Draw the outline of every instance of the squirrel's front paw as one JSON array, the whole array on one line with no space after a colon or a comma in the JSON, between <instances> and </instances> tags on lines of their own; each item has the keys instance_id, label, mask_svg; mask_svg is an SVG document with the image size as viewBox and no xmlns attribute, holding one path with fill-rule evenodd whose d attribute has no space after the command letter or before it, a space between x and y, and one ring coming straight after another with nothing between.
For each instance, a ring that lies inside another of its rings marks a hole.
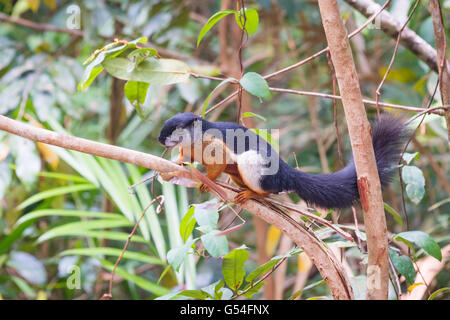
<instances>
[{"instance_id":1,"label":"squirrel's front paw","mask_svg":"<svg viewBox=\"0 0 450 320\"><path fill-rule=\"evenodd\" d=\"M208 192L209 189L207 185L202 183L198 188L200 193L202 194L206 192Z\"/></svg>"},{"instance_id":2,"label":"squirrel's front paw","mask_svg":"<svg viewBox=\"0 0 450 320\"><path fill-rule=\"evenodd\" d=\"M256 197L255 196L256 194L252 191L248 189L238 193L235 198L236 205L237 204L242 204L251 199Z\"/></svg>"}]
</instances>

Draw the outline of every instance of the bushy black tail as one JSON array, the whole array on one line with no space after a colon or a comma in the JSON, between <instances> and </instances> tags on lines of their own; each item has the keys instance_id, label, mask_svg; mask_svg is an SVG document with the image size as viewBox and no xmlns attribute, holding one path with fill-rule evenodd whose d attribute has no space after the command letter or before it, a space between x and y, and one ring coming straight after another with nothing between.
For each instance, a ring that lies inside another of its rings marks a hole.
<instances>
[{"instance_id":1,"label":"bushy black tail","mask_svg":"<svg viewBox=\"0 0 450 320\"><path fill-rule=\"evenodd\" d=\"M295 169L284 163L280 169L284 171L284 190L295 191L303 199L308 203L317 205L326 208L345 208L351 206L359 197L357 185L357 178L355 166L352 158L345 168L335 173L314 175L305 173ZM402 119L391 116L384 113L372 128L373 145L381 184L383 187L388 185L391 181L404 144L410 132L405 125Z\"/></svg>"}]
</instances>

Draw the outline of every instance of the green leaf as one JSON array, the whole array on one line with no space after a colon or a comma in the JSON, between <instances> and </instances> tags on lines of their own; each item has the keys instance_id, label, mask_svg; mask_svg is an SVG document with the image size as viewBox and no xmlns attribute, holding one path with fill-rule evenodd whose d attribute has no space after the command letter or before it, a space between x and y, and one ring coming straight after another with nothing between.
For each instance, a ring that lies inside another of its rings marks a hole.
<instances>
[{"instance_id":1,"label":"green leaf","mask_svg":"<svg viewBox=\"0 0 450 320\"><path fill-rule=\"evenodd\" d=\"M278 139L273 138L271 134L265 129L255 129L251 128L250 130L251 130L257 134L262 138L268 142L275 150L275 151L279 152L279 144L277 140Z\"/></svg>"},{"instance_id":2,"label":"green leaf","mask_svg":"<svg viewBox=\"0 0 450 320\"><path fill-rule=\"evenodd\" d=\"M265 118L262 116L258 114L256 114L252 112L244 112L243 114L243 118L250 117L256 117L266 122L266 118Z\"/></svg>"},{"instance_id":3,"label":"green leaf","mask_svg":"<svg viewBox=\"0 0 450 320\"><path fill-rule=\"evenodd\" d=\"M26 214L19 219L16 223L16 228L22 224L31 220L33 223L35 219L48 216L74 217L81 218L95 218L116 219L126 221L128 221L123 215L114 213L97 212L91 211L75 210L53 209L44 209L42 210L37 210Z\"/></svg>"},{"instance_id":4,"label":"green leaf","mask_svg":"<svg viewBox=\"0 0 450 320\"><path fill-rule=\"evenodd\" d=\"M167 256L168 263L171 265L174 270L178 272L181 266L184 262L192 246L197 239L193 239L188 241L184 244L180 246L176 247L173 248L168 251Z\"/></svg>"},{"instance_id":5,"label":"green leaf","mask_svg":"<svg viewBox=\"0 0 450 320\"><path fill-rule=\"evenodd\" d=\"M191 206L182 219L180 223L180 235L184 242L186 242L189 237L192 233L196 222L196 220L194 216L195 208L194 206Z\"/></svg>"},{"instance_id":6,"label":"green leaf","mask_svg":"<svg viewBox=\"0 0 450 320\"><path fill-rule=\"evenodd\" d=\"M41 192L34 195L30 197L19 205L16 210L21 210L39 201L49 198L75 192L85 191L98 189L99 188L92 184L77 184L75 185L65 186L52 189Z\"/></svg>"},{"instance_id":7,"label":"green leaf","mask_svg":"<svg viewBox=\"0 0 450 320\"><path fill-rule=\"evenodd\" d=\"M403 225L403 221L401 215L393 208L388 204L384 202L384 209L391 214L396 222L401 226Z\"/></svg>"},{"instance_id":8,"label":"green leaf","mask_svg":"<svg viewBox=\"0 0 450 320\"><path fill-rule=\"evenodd\" d=\"M206 23L202 28L199 34L197 41L197 45L198 47L200 43L203 38L210 29L218 22L224 17L228 15L237 12L234 10L223 10L216 13L212 16L210 17Z\"/></svg>"},{"instance_id":9,"label":"green leaf","mask_svg":"<svg viewBox=\"0 0 450 320\"><path fill-rule=\"evenodd\" d=\"M285 254L272 257L270 260L263 264L259 266L247 275L246 279L246 282L252 282L267 272L271 269L282 259L291 257L299 254L304 251L303 250L299 248L294 247L289 251Z\"/></svg>"},{"instance_id":10,"label":"green leaf","mask_svg":"<svg viewBox=\"0 0 450 320\"><path fill-rule=\"evenodd\" d=\"M259 20L258 12L254 9L249 9L245 8L245 29L250 35L254 34L258 28ZM239 12L235 12L235 19L237 23L241 29L244 29L244 27L241 22L241 20L244 21L244 17L242 8Z\"/></svg>"},{"instance_id":11,"label":"green leaf","mask_svg":"<svg viewBox=\"0 0 450 320\"><path fill-rule=\"evenodd\" d=\"M52 178L60 180L66 180L74 182L86 183L90 182L85 178L80 176L56 172L49 172L43 171L37 174L37 175L41 177Z\"/></svg>"},{"instance_id":12,"label":"green leaf","mask_svg":"<svg viewBox=\"0 0 450 320\"><path fill-rule=\"evenodd\" d=\"M147 91L150 85L149 83L129 80L124 86L124 91L125 95L128 100L136 109L136 110L142 119L143 112L142 111L142 107L145 101L147 95Z\"/></svg>"},{"instance_id":13,"label":"green leaf","mask_svg":"<svg viewBox=\"0 0 450 320\"><path fill-rule=\"evenodd\" d=\"M203 243L205 248L210 255L214 257L220 257L224 255L228 252L229 248L228 247L228 242L225 235L222 235L218 236L216 235L222 231L216 230L212 230L212 231L200 237Z\"/></svg>"},{"instance_id":14,"label":"green leaf","mask_svg":"<svg viewBox=\"0 0 450 320\"><path fill-rule=\"evenodd\" d=\"M418 160L420 156L420 152L410 153L405 152L403 155L403 159L406 163L408 166L412 161L413 160Z\"/></svg>"},{"instance_id":15,"label":"green leaf","mask_svg":"<svg viewBox=\"0 0 450 320\"><path fill-rule=\"evenodd\" d=\"M167 85L186 81L190 75L188 65L181 61L173 59L148 59L144 61L130 71L134 63L125 58L119 57L106 60L102 63L108 73L117 78L129 81L131 80L141 82L145 82L160 85Z\"/></svg>"},{"instance_id":16,"label":"green leaf","mask_svg":"<svg viewBox=\"0 0 450 320\"><path fill-rule=\"evenodd\" d=\"M264 78L260 74L253 72L248 72L241 78L239 82L246 91L253 95L266 100L270 99L271 95L268 84Z\"/></svg>"},{"instance_id":17,"label":"green leaf","mask_svg":"<svg viewBox=\"0 0 450 320\"><path fill-rule=\"evenodd\" d=\"M291 297L289 297L289 300L294 300L305 291L323 285L327 284L325 280L320 280L318 281L313 283L299 290L291 295Z\"/></svg>"},{"instance_id":18,"label":"green leaf","mask_svg":"<svg viewBox=\"0 0 450 320\"><path fill-rule=\"evenodd\" d=\"M133 223L127 220L111 219L100 219L96 220L90 220L68 223L55 227L49 230L43 234L39 237L38 242L41 242L53 238L61 236L65 236L77 234L78 232L82 232L94 229L115 228L129 226L133 226Z\"/></svg>"},{"instance_id":19,"label":"green leaf","mask_svg":"<svg viewBox=\"0 0 450 320\"><path fill-rule=\"evenodd\" d=\"M193 207L195 208L194 213L195 220L198 224L198 225L202 227L204 226L208 226L214 229L217 227L217 223L219 218L218 210L216 209L210 209L206 207L206 208L200 205L195 205L194 203Z\"/></svg>"},{"instance_id":20,"label":"green leaf","mask_svg":"<svg viewBox=\"0 0 450 320\"><path fill-rule=\"evenodd\" d=\"M428 300L434 300L434 299L439 293L447 291L450 291L450 287L443 287L445 288L441 288L435 291L429 296Z\"/></svg>"},{"instance_id":21,"label":"green leaf","mask_svg":"<svg viewBox=\"0 0 450 320\"><path fill-rule=\"evenodd\" d=\"M425 180L422 171L418 167L414 166L404 166L402 169L402 178L406 185L406 190L407 194L411 201L417 204L420 202L424 195L425 191Z\"/></svg>"},{"instance_id":22,"label":"green leaf","mask_svg":"<svg viewBox=\"0 0 450 320\"><path fill-rule=\"evenodd\" d=\"M411 247L411 243L413 243L424 250L427 253L440 261L442 260L442 255L441 250L439 246L434 239L424 232L420 231L410 231L404 232L398 234L394 236L394 240L401 241L407 244Z\"/></svg>"},{"instance_id":23,"label":"green leaf","mask_svg":"<svg viewBox=\"0 0 450 320\"><path fill-rule=\"evenodd\" d=\"M201 290L184 290L177 294L179 295L196 299L201 300L206 300L209 296L207 293Z\"/></svg>"},{"instance_id":24,"label":"green leaf","mask_svg":"<svg viewBox=\"0 0 450 320\"><path fill-rule=\"evenodd\" d=\"M272 259L263 264L264 265L259 266L247 275L246 279L246 282L252 282L267 272L275 266L276 264L281 258L279 259Z\"/></svg>"},{"instance_id":25,"label":"green leaf","mask_svg":"<svg viewBox=\"0 0 450 320\"><path fill-rule=\"evenodd\" d=\"M36 293L32 287L24 280L21 278L15 276L11 276L10 278L12 282L14 282L16 285L21 291L23 293L30 298L33 299L36 297Z\"/></svg>"},{"instance_id":26,"label":"green leaf","mask_svg":"<svg viewBox=\"0 0 450 320\"><path fill-rule=\"evenodd\" d=\"M170 293L170 290L156 284L145 279L141 277L130 273L126 271L120 267L115 268L115 274L125 279L134 283L139 287L147 291L159 296L165 295ZM106 269L111 272L114 266L111 262L103 259L98 259L105 268Z\"/></svg>"},{"instance_id":27,"label":"green leaf","mask_svg":"<svg viewBox=\"0 0 450 320\"><path fill-rule=\"evenodd\" d=\"M221 289L224 285L223 281L221 280L219 280L207 286L200 289L202 291L207 294L207 296L211 299L220 300L220 298L216 297L216 295L217 291Z\"/></svg>"},{"instance_id":28,"label":"green leaf","mask_svg":"<svg viewBox=\"0 0 450 320\"><path fill-rule=\"evenodd\" d=\"M240 249L238 248L233 250L225 256L222 265L222 271L225 283L234 291L236 292L242 284L244 279L245 273L244 265L249 256L249 252L245 249Z\"/></svg>"},{"instance_id":29,"label":"green leaf","mask_svg":"<svg viewBox=\"0 0 450 320\"><path fill-rule=\"evenodd\" d=\"M232 82L237 82L237 80L233 78L227 78L219 83L208 96L205 101L203 105L202 112L202 117L205 118L205 114L209 101L213 94L218 88L227 83Z\"/></svg>"},{"instance_id":30,"label":"green leaf","mask_svg":"<svg viewBox=\"0 0 450 320\"><path fill-rule=\"evenodd\" d=\"M141 63L149 57L153 56L158 55L158 54L157 50L150 48L138 48L129 53L127 57L129 60L133 62L132 67L133 68L128 71L130 72L140 65Z\"/></svg>"},{"instance_id":31,"label":"green leaf","mask_svg":"<svg viewBox=\"0 0 450 320\"><path fill-rule=\"evenodd\" d=\"M64 234L56 234L53 232L45 233L40 237L37 240L38 243L51 239L58 236L67 236L82 237L80 236L112 240L126 241L129 235L128 233L111 231L84 230L78 229L72 230L64 230ZM134 242L148 243L149 242L142 237L136 235L132 237L131 241Z\"/></svg>"},{"instance_id":32,"label":"green leaf","mask_svg":"<svg viewBox=\"0 0 450 320\"><path fill-rule=\"evenodd\" d=\"M117 257L121 255L122 249L106 247L94 247L92 248L81 248L69 249L64 251L60 253L61 256L70 255L76 255L91 256L95 257L100 255L111 256L115 256ZM125 251L123 255L123 259L129 259L146 263L162 265L166 265L161 259L138 252L129 251Z\"/></svg>"},{"instance_id":33,"label":"green leaf","mask_svg":"<svg viewBox=\"0 0 450 320\"><path fill-rule=\"evenodd\" d=\"M248 290L248 291L241 295L247 298L251 299L254 294L258 293L265 283L264 281L258 283L252 287L251 288L251 284L249 284L242 290L244 291Z\"/></svg>"},{"instance_id":34,"label":"green leaf","mask_svg":"<svg viewBox=\"0 0 450 320\"><path fill-rule=\"evenodd\" d=\"M103 70L103 66L101 64L106 60L104 59L114 57L122 53L127 48L127 44L123 44L116 47L106 50L99 52L97 56L89 63L84 72L81 80L78 86L78 90L82 91L88 88L93 81L101 72Z\"/></svg>"},{"instance_id":35,"label":"green leaf","mask_svg":"<svg viewBox=\"0 0 450 320\"><path fill-rule=\"evenodd\" d=\"M394 266L405 278L410 284L413 284L415 280L416 272L414 268L413 264L411 260L408 256L403 255L399 255L396 253L390 250L390 257Z\"/></svg>"}]
</instances>

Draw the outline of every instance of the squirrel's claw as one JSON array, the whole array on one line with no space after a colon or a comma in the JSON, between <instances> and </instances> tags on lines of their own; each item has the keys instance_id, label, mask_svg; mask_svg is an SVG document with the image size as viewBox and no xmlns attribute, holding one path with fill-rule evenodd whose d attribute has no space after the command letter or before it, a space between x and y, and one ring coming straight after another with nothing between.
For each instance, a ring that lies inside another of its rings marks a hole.
<instances>
[{"instance_id":1,"label":"squirrel's claw","mask_svg":"<svg viewBox=\"0 0 450 320\"><path fill-rule=\"evenodd\" d=\"M198 188L201 195L202 194L204 194L202 193L208 192L209 188L207 185L202 183Z\"/></svg>"},{"instance_id":2,"label":"squirrel's claw","mask_svg":"<svg viewBox=\"0 0 450 320\"><path fill-rule=\"evenodd\" d=\"M247 189L238 193L235 198L235 203L238 204L242 204L251 199L260 198L260 195L259 195L251 190Z\"/></svg>"}]
</instances>

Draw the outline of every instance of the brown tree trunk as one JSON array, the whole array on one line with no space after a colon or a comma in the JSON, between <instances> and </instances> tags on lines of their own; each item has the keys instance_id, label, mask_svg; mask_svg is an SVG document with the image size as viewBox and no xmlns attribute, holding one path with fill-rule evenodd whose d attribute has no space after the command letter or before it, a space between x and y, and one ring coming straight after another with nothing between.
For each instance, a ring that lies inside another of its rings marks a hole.
<instances>
[{"instance_id":1,"label":"brown tree trunk","mask_svg":"<svg viewBox=\"0 0 450 320\"><path fill-rule=\"evenodd\" d=\"M319 0L319 6L323 24L341 95L352 147L358 180L358 188L364 213L364 217L367 236L368 257L367 278L367 299L387 299L388 293L388 253L387 230L380 183L372 144L371 129L364 107L356 70L346 30L339 11L337 0Z\"/></svg>"},{"instance_id":2,"label":"brown tree trunk","mask_svg":"<svg viewBox=\"0 0 450 320\"><path fill-rule=\"evenodd\" d=\"M445 112L445 116L447 127L449 148L450 146L450 64L446 57L446 50L448 50L447 45L442 11L439 0L430 0L430 5L429 9L431 13L435 37L437 56L441 98L443 105L449 108Z\"/></svg>"}]
</instances>

